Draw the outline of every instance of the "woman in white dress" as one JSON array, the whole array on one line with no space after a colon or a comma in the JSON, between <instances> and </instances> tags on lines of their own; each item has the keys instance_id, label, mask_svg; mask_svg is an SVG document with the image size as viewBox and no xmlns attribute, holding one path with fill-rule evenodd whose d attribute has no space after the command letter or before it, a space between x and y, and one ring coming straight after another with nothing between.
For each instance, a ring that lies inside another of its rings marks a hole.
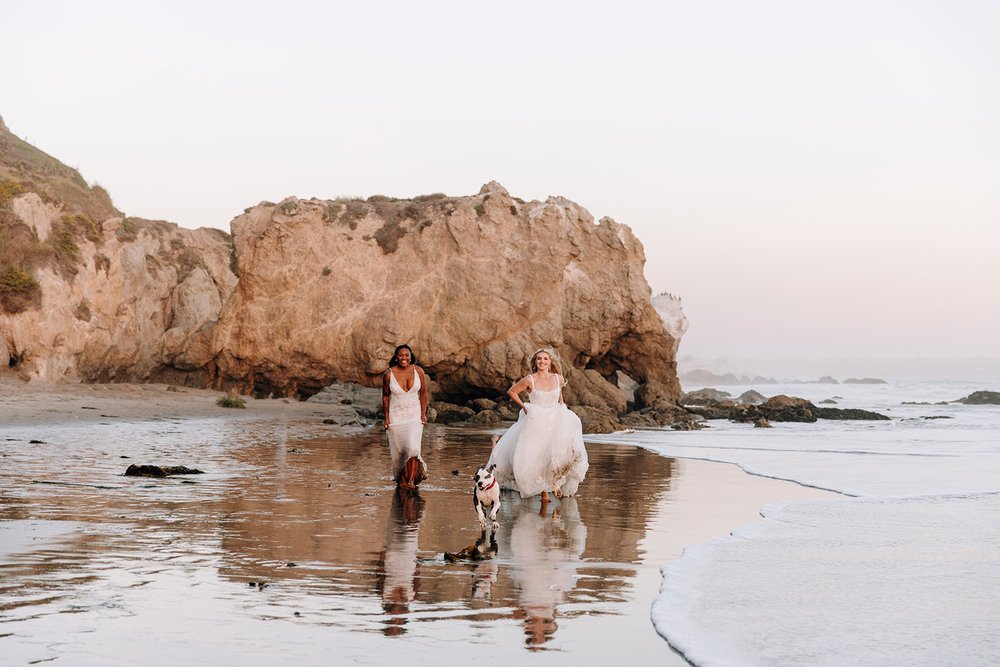
<instances>
[{"instance_id":1,"label":"woman in white dress","mask_svg":"<svg viewBox=\"0 0 1000 667\"><path fill-rule=\"evenodd\" d=\"M413 489L426 478L426 466L421 456L421 446L423 426L426 422L427 394L425 372L418 366L411 348L405 344L397 347L383 378L383 393L382 400L384 419L384 427L387 433L393 476L394 480L400 488Z\"/></svg>"},{"instance_id":2,"label":"woman in white dress","mask_svg":"<svg viewBox=\"0 0 1000 667\"><path fill-rule=\"evenodd\" d=\"M562 388L566 382L558 372L552 352L544 348L534 352L530 362L532 373L509 388L508 395L522 408L517 420L499 440L493 450L489 463L498 465L495 474L502 488L516 490L525 498L541 494L543 502L548 500L547 491L551 490L559 498L575 494L589 467L588 457L583 442L581 421L562 401ZM530 403L522 402L519 394L524 391L530 392Z\"/></svg>"}]
</instances>

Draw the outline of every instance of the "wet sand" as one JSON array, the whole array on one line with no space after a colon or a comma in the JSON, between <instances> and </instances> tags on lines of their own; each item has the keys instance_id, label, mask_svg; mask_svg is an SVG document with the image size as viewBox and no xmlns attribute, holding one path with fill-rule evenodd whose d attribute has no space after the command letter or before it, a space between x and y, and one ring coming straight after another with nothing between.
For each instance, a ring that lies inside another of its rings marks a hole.
<instances>
[{"instance_id":1,"label":"wet sand","mask_svg":"<svg viewBox=\"0 0 1000 667\"><path fill-rule=\"evenodd\" d=\"M46 660L67 664L308 664L344 660L373 665L396 659L412 662L475 660L585 664L622 659L659 664L686 664L654 631L648 612L660 586L659 566L693 544L716 538L757 519L761 504L833 495L785 482L753 477L729 465L665 458L633 447L587 444L592 466L577 498L548 503L504 495L494 558L478 562L449 562L442 557L482 538L471 503L471 474L489 455L490 430L429 426L423 447L431 476L418 493L397 493L390 483L386 445L382 432L322 425L324 406L251 400L245 412L214 407L215 392L170 392L161 386L76 386L10 395L3 383L0 398L0 653L14 665ZM156 480L120 476L129 463L190 466L207 471L204 475Z\"/></svg>"}]
</instances>

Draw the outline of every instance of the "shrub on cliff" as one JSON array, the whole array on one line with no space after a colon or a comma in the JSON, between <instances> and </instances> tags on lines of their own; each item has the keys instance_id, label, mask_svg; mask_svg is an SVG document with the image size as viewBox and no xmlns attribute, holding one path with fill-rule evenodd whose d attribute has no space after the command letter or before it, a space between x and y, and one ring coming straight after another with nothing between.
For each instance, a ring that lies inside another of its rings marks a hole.
<instances>
[{"instance_id":1,"label":"shrub on cliff","mask_svg":"<svg viewBox=\"0 0 1000 667\"><path fill-rule=\"evenodd\" d=\"M37 281L29 273L14 267L10 267L0 272L0 309L9 314L16 314L31 308L39 308L41 301L41 288Z\"/></svg>"},{"instance_id":2,"label":"shrub on cliff","mask_svg":"<svg viewBox=\"0 0 1000 667\"><path fill-rule=\"evenodd\" d=\"M5 204L15 197L26 192L26 191L22 184L16 181L3 178L0 178L0 205Z\"/></svg>"},{"instance_id":3,"label":"shrub on cliff","mask_svg":"<svg viewBox=\"0 0 1000 667\"><path fill-rule=\"evenodd\" d=\"M216 402L219 407L228 408L234 408L245 409L246 405L244 400L239 398L224 396L226 397L219 397Z\"/></svg>"}]
</instances>

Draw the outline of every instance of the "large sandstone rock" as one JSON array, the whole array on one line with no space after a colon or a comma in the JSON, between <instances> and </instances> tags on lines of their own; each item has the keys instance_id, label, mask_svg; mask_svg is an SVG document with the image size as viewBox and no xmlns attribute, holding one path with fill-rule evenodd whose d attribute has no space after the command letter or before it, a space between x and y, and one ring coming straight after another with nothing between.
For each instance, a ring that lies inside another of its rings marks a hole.
<instances>
[{"instance_id":1,"label":"large sandstone rock","mask_svg":"<svg viewBox=\"0 0 1000 667\"><path fill-rule=\"evenodd\" d=\"M26 379L50 381L160 381L214 386L265 395L312 396L335 381L376 386L396 343L413 345L436 399L463 403L470 398L500 398L512 383L529 372L528 359L539 346L553 347L568 383L563 392L567 404L594 408L618 416L630 409L657 408L649 414L668 414L680 395L673 356L686 325L678 299L663 294L655 310L643 275L644 249L628 228L608 218L596 222L586 210L560 196L524 203L493 182L471 197L431 195L406 201L376 196L365 200L287 200L257 205L232 221L233 236L211 229L187 230L168 223L126 217L112 205L108 193L0 126L0 361ZM502 420L511 417L505 400L494 410ZM618 382L629 384L628 400Z\"/></svg>"},{"instance_id":2,"label":"large sandstone rock","mask_svg":"<svg viewBox=\"0 0 1000 667\"><path fill-rule=\"evenodd\" d=\"M198 371L190 383L206 383L209 376L206 370L214 354L204 344L208 331L237 280L230 268L230 244L228 235L215 229L186 230L170 224L131 219L113 218L97 223L91 233L71 239L76 249L71 263L37 266L30 272L42 290L41 306L14 313L0 312L0 346L8 362L24 379L48 381L183 381L189 372ZM26 226L40 243L54 229L64 224L60 207L43 203L34 192L15 197L9 210L16 216L7 222Z\"/></svg>"},{"instance_id":3,"label":"large sandstone rock","mask_svg":"<svg viewBox=\"0 0 1000 667\"><path fill-rule=\"evenodd\" d=\"M231 223L240 280L231 299L224 305L214 336L216 382L260 394L309 395L335 380L375 384L397 343L408 342L433 381L434 394L442 399L501 394L528 371L527 360L539 346L551 346L558 353L567 383L564 394L567 404L626 410L625 398L615 383L619 369L641 384L635 394L637 406L675 404L679 395L673 352L677 344L652 305L643 273L643 248L628 228L606 217L597 223L586 210L560 196L527 203L511 197L500 185L491 182L477 196L333 201L288 199L278 204L263 203L248 210Z\"/></svg>"}]
</instances>

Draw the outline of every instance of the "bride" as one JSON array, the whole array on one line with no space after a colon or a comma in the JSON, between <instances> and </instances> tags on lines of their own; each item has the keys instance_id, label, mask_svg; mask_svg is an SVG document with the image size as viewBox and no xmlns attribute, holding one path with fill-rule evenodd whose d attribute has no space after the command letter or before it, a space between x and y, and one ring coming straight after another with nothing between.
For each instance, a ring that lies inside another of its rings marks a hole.
<instances>
[{"instance_id":1,"label":"bride","mask_svg":"<svg viewBox=\"0 0 1000 667\"><path fill-rule=\"evenodd\" d=\"M533 354L530 361L531 374L516 383L508 390L508 394L522 409L517 420L498 441L492 452L489 464L497 464L495 475L503 488L516 490L525 498L541 494L543 502L548 500L547 490L552 490L557 498L574 495L587 472L589 464L582 437L582 426L579 417L562 403L562 387L565 383L556 366L553 353L543 347ZM530 392L530 403L522 402L519 394L524 391Z\"/></svg>"}]
</instances>

